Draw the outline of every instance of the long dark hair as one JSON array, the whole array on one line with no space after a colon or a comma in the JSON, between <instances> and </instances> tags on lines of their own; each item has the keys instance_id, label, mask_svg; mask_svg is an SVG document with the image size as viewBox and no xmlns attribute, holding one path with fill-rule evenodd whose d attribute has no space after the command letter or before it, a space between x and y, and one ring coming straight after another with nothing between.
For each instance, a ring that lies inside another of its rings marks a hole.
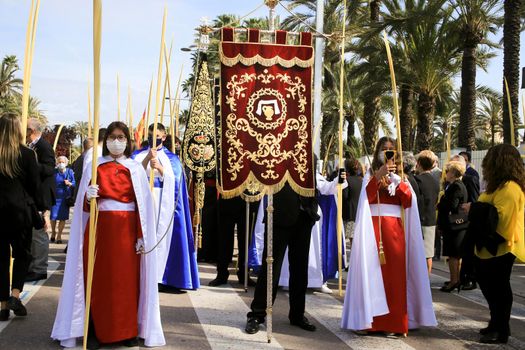
<instances>
[{"instance_id":1,"label":"long dark hair","mask_svg":"<svg viewBox=\"0 0 525 350\"><path fill-rule=\"evenodd\" d=\"M0 116L0 174L10 178L14 178L19 174L21 170L19 162L20 153L20 149L22 145L22 135L20 122L18 118L15 114L8 113Z\"/></svg>"},{"instance_id":2,"label":"long dark hair","mask_svg":"<svg viewBox=\"0 0 525 350\"><path fill-rule=\"evenodd\" d=\"M124 154L128 159L131 155L131 149L132 151L130 132L126 124L119 121L110 123L105 133L102 148L102 155L105 156L110 155L109 151L106 144L108 138L113 131L117 129L121 130L125 134L127 141L127 145Z\"/></svg>"},{"instance_id":3,"label":"long dark hair","mask_svg":"<svg viewBox=\"0 0 525 350\"><path fill-rule=\"evenodd\" d=\"M508 144L501 144L491 147L488 151L482 162L482 170L484 178L487 184L487 193L492 193L494 192L508 181L513 181L517 183L525 193L525 169L520 154L516 148Z\"/></svg>"},{"instance_id":4,"label":"long dark hair","mask_svg":"<svg viewBox=\"0 0 525 350\"><path fill-rule=\"evenodd\" d=\"M376 144L376 145L373 156L372 165L372 170L375 171L379 169L383 164L379 158L379 156L382 151L383 145L387 142L391 142L396 150L397 148L396 140L390 137L386 136L385 136L381 138L380 138Z\"/></svg>"}]
</instances>

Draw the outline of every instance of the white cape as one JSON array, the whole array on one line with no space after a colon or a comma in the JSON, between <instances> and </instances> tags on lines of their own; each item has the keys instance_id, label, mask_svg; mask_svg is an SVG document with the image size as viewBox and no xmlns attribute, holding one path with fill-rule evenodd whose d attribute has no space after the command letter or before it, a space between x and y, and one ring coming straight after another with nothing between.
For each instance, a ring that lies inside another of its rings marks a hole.
<instances>
[{"instance_id":1,"label":"white cape","mask_svg":"<svg viewBox=\"0 0 525 350\"><path fill-rule=\"evenodd\" d=\"M371 175L367 174L364 180L360 196L357 213L354 237L351 252L345 299L341 324L341 328L356 330L365 330L371 328L374 317L389 313L383 281L369 203L366 190ZM434 312L427 268L416 196L410 186L412 193L412 200L411 207L405 210L405 228L407 283L407 309L409 321L409 330L423 326L436 326L437 322Z\"/></svg>"},{"instance_id":2,"label":"white cape","mask_svg":"<svg viewBox=\"0 0 525 350\"><path fill-rule=\"evenodd\" d=\"M160 242L156 249L157 255L157 282L162 283L170 250L173 231L173 221L175 202L175 178L170 160L162 149L157 151L157 157L164 169L163 180L163 189L156 189L154 197L155 207L155 216L157 220L156 234L157 240ZM149 152L149 148L135 156L135 161L141 163ZM150 175L150 165L145 172Z\"/></svg>"},{"instance_id":3,"label":"white cape","mask_svg":"<svg viewBox=\"0 0 525 350\"><path fill-rule=\"evenodd\" d=\"M72 222L64 275L57 312L51 336L54 340L59 340L64 347L75 347L76 338L83 337L85 310L83 260L83 249L84 229L89 219L89 213L83 212L83 203L86 191L91 179L91 171L85 171L80 184ZM140 291L138 316L139 337L145 339L145 346L161 346L165 344L164 336L161 323L158 290L156 274L156 252L154 251L149 254L142 256L140 268ZM146 252L150 250L156 245L155 225L155 217L149 185L146 174L141 164L123 157L117 161L130 170L133 186L135 193ZM98 165L111 161L110 157L102 157L98 159ZM91 165L87 165L87 169L91 169Z\"/></svg>"}]
</instances>

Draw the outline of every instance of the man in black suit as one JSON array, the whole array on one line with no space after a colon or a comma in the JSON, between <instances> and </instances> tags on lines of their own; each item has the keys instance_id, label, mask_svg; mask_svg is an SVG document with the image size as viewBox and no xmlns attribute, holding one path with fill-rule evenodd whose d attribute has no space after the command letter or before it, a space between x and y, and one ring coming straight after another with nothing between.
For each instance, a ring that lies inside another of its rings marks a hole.
<instances>
[{"instance_id":1,"label":"man in black suit","mask_svg":"<svg viewBox=\"0 0 525 350\"><path fill-rule=\"evenodd\" d=\"M55 194L56 188L55 177L55 154L52 146L41 136L45 126L38 120L33 118L28 120L27 133L27 141L29 148L33 149L37 155L38 165L38 171L40 175L41 184L37 194L36 202L38 208L44 217L46 211L51 209L54 204L56 199ZM49 246L49 238L47 234L47 222L42 229L37 230L33 228L33 232L31 252L33 257L26 280L27 281L35 281L47 278L47 273Z\"/></svg>"},{"instance_id":2,"label":"man in black suit","mask_svg":"<svg viewBox=\"0 0 525 350\"><path fill-rule=\"evenodd\" d=\"M466 245L464 248L464 254L462 258L462 263L460 273L460 279L462 283L462 290L472 290L477 288L474 267L474 245L472 241L466 239ZM471 152L461 152L458 154L465 159L466 165L466 171L462 178L462 181L467 189L468 197L468 202L472 203L477 202L480 192L480 183L479 174L471 165Z\"/></svg>"},{"instance_id":3,"label":"man in black suit","mask_svg":"<svg viewBox=\"0 0 525 350\"><path fill-rule=\"evenodd\" d=\"M229 272L228 267L232 260L234 244L234 234L235 224L237 227L238 258L238 268L237 275L239 283L244 284L245 241L246 239L246 203L240 196L229 199L225 199L221 196L218 201L217 205L219 214L218 219L217 245L218 249L217 254L217 275L215 279L209 282L209 286L219 286L228 283ZM257 209L260 202L250 203L250 218L252 212ZM248 286L254 286L255 282L249 278Z\"/></svg>"},{"instance_id":4,"label":"man in black suit","mask_svg":"<svg viewBox=\"0 0 525 350\"><path fill-rule=\"evenodd\" d=\"M289 266L290 270L289 291L289 300L290 304L289 319L291 324L309 331L315 331L316 327L304 317L305 307L305 297L308 281L308 259L312 226L320 218L317 213L318 203L315 197L303 197L294 192L287 183L283 189L274 195L273 230L273 287L272 304L275 300L282 264L286 249L288 247ZM260 324L265 322L266 313L267 283L267 266L266 257L267 251L265 246L262 259L263 265L256 284L254 298L251 304L251 311L247 315L247 323L245 329L247 333L253 334L258 332Z\"/></svg>"}]
</instances>

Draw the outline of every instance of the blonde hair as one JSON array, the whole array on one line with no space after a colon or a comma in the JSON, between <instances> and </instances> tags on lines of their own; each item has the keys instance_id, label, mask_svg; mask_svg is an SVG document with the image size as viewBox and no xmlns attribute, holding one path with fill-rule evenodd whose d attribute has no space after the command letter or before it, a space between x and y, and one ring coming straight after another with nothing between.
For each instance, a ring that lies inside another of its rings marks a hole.
<instances>
[{"instance_id":1,"label":"blonde hair","mask_svg":"<svg viewBox=\"0 0 525 350\"><path fill-rule=\"evenodd\" d=\"M461 178L464 174L466 170L466 166L464 160L463 162L455 160L451 160L446 164L445 169L447 172L451 170L455 171L455 177L457 178Z\"/></svg>"},{"instance_id":2,"label":"blonde hair","mask_svg":"<svg viewBox=\"0 0 525 350\"><path fill-rule=\"evenodd\" d=\"M22 144L22 138L21 125L16 115L11 113L1 115L0 120L0 174L1 174L10 178L15 178L21 171L19 163L20 152L20 148Z\"/></svg>"}]
</instances>

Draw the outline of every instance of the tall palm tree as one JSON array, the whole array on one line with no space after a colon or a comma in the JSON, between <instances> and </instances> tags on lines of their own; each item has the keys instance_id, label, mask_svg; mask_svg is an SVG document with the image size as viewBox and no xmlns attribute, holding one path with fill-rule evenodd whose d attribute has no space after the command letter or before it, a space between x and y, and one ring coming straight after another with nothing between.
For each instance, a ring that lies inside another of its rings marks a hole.
<instances>
[{"instance_id":1,"label":"tall palm tree","mask_svg":"<svg viewBox=\"0 0 525 350\"><path fill-rule=\"evenodd\" d=\"M495 146L496 134L501 134L503 130L502 110L501 105L501 98L484 98L478 107L477 112L477 118L479 122L478 126L480 130L484 132L486 138L490 138L491 142L491 146Z\"/></svg>"},{"instance_id":2,"label":"tall palm tree","mask_svg":"<svg viewBox=\"0 0 525 350\"><path fill-rule=\"evenodd\" d=\"M488 40L488 35L496 33L501 20L500 12L501 8L500 0L450 0L451 4L457 15L455 25L462 48L462 62L461 79L462 77L460 108L460 121L458 133L458 146L470 149L475 146L475 134L474 129L476 110L476 70L478 63L479 45L485 45L489 47L494 47L498 46Z\"/></svg>"},{"instance_id":3,"label":"tall palm tree","mask_svg":"<svg viewBox=\"0 0 525 350\"><path fill-rule=\"evenodd\" d=\"M80 139L80 144L82 145L85 138L87 137L88 133L88 122L78 121L76 121L71 128L73 129L76 134Z\"/></svg>"},{"instance_id":4,"label":"tall palm tree","mask_svg":"<svg viewBox=\"0 0 525 350\"><path fill-rule=\"evenodd\" d=\"M506 78L509 88L512 111L512 117L514 125L518 125L519 121L518 108L519 76L520 50L520 39L521 19L523 7L523 0L504 0L504 16L503 39L504 52L503 65L504 66L503 73L504 78ZM511 137L510 116L507 100L507 93L503 82L503 120L504 142L511 143ZM515 128L515 133L514 137L517 138L517 128Z\"/></svg>"},{"instance_id":5,"label":"tall palm tree","mask_svg":"<svg viewBox=\"0 0 525 350\"><path fill-rule=\"evenodd\" d=\"M323 122L321 130L321 156L324 157L324 153L329 142L331 135L338 132L339 116L338 108L339 102L340 50L340 39L337 34L342 31L343 23L343 8L341 0L325 0L324 9L324 33L335 33L333 40L326 40L323 58L323 99L322 104ZM316 26L315 20L316 12L316 0L290 0L287 7L296 14L283 19L281 27L286 30L303 31L309 31ZM345 80L344 105L345 118L348 123L347 136L347 145L351 144L351 138L354 134L354 126L358 113L362 110L359 105L359 97L354 88L355 76ZM347 2L347 14L346 33L348 38L354 37L363 31L363 19L365 18L367 1L363 0ZM346 53L351 50L351 41L347 39L345 49ZM345 62L347 75L353 64L349 62Z\"/></svg>"},{"instance_id":6,"label":"tall palm tree","mask_svg":"<svg viewBox=\"0 0 525 350\"><path fill-rule=\"evenodd\" d=\"M0 69L0 99L10 98L17 94L21 93L23 80L15 77L15 73L19 70L17 59L15 55L6 55L2 61Z\"/></svg>"}]
</instances>

